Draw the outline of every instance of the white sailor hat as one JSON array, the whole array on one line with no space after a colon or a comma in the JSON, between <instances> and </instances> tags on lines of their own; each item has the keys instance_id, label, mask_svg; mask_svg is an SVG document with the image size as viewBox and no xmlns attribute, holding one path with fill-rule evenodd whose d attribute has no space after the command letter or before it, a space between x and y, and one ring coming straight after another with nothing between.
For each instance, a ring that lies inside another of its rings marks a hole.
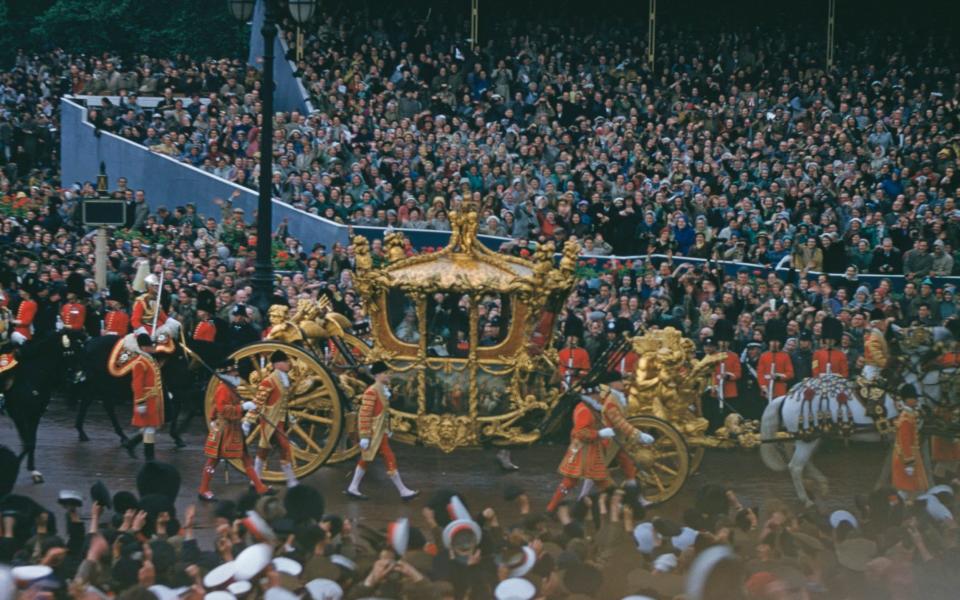
<instances>
[{"instance_id":1,"label":"white sailor hat","mask_svg":"<svg viewBox=\"0 0 960 600\"><path fill-rule=\"evenodd\" d=\"M311 599L312 600L341 600L344 592L341 586L335 581L328 579L319 578L310 581L306 584L305 588Z\"/></svg>"},{"instance_id":2,"label":"white sailor hat","mask_svg":"<svg viewBox=\"0 0 960 600\"><path fill-rule=\"evenodd\" d=\"M496 600L532 600L536 594L536 588L529 580L516 577L503 580L499 583L495 589L495 596Z\"/></svg>"},{"instance_id":3,"label":"white sailor hat","mask_svg":"<svg viewBox=\"0 0 960 600\"><path fill-rule=\"evenodd\" d=\"M847 510L838 510L830 514L829 521L832 529L837 529L842 522L848 522L854 529L859 528L859 524L855 516Z\"/></svg>"}]
</instances>

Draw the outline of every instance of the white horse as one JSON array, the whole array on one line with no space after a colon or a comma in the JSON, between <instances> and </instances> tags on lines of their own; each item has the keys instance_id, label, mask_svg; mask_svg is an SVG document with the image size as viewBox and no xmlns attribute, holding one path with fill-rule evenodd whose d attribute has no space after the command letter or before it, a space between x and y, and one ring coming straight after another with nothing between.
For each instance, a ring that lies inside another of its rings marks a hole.
<instances>
[{"instance_id":1,"label":"white horse","mask_svg":"<svg viewBox=\"0 0 960 600\"><path fill-rule=\"evenodd\" d=\"M822 375L801 381L791 388L786 395L777 398L765 408L761 421L761 440L773 440L779 431L801 436L787 443L766 442L760 446L761 458L768 468L778 472L789 470L799 499L808 506L813 504L804 486L803 477L806 473L825 490L827 486L827 477L811 462L821 440L813 436L809 441L801 439L803 429L817 429L821 423L821 417L828 417L834 429L848 428L850 440L868 442L879 442L892 440L893 430L886 438L877 432L874 420L859 399L855 383L836 375ZM935 344L951 339L949 331L943 327L900 330L907 360L902 373L905 382L913 384L917 389L921 405L930 406L940 401L940 370L923 370L923 362L929 358ZM885 416L892 426L897 415L896 402L890 394L885 394L882 400ZM794 446L792 456L786 460L790 445ZM888 473L890 457L883 470Z\"/></svg>"}]
</instances>

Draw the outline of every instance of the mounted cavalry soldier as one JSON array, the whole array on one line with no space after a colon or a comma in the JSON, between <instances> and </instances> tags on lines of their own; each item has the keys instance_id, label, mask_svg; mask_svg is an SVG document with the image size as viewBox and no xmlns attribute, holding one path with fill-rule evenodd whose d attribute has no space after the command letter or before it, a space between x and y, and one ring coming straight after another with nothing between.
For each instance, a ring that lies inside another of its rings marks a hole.
<instances>
[{"instance_id":1,"label":"mounted cavalry soldier","mask_svg":"<svg viewBox=\"0 0 960 600\"><path fill-rule=\"evenodd\" d=\"M130 317L127 311L129 303L129 294L125 281L118 280L111 283L108 287L108 294L105 301L106 309L100 335L112 335L125 336L130 332Z\"/></svg>"},{"instance_id":2,"label":"mounted cavalry soldier","mask_svg":"<svg viewBox=\"0 0 960 600\"><path fill-rule=\"evenodd\" d=\"M134 303L131 316L131 325L136 333L145 333L155 339L157 333L155 329L174 329L178 326L177 322L169 317L158 298L161 291L162 282L156 274L149 274L140 278L145 266L149 268L148 263L144 262L140 267L134 284L135 290L141 280L146 291L137 298Z\"/></svg>"},{"instance_id":3,"label":"mounted cavalry soldier","mask_svg":"<svg viewBox=\"0 0 960 600\"><path fill-rule=\"evenodd\" d=\"M243 401L237 392L237 388L242 382L238 366L234 359L227 359L218 369L218 382L214 397L214 407L204 452L207 459L202 472L200 487L198 491L199 498L204 501L213 501L217 499L210 489L210 484L218 462L222 459L241 459L245 472L257 494L269 493L270 489L263 484L246 449L242 425L244 413L256 409L256 404L251 401Z\"/></svg>"},{"instance_id":4,"label":"mounted cavalry soldier","mask_svg":"<svg viewBox=\"0 0 960 600\"><path fill-rule=\"evenodd\" d=\"M825 374L831 374L840 376L846 379L849 375L848 361L845 354L836 348L840 344L843 333L842 323L834 317L828 316L822 322L821 336L824 346L816 351L813 356L811 376L815 377Z\"/></svg>"},{"instance_id":5,"label":"mounted cavalry soldier","mask_svg":"<svg viewBox=\"0 0 960 600\"><path fill-rule=\"evenodd\" d=\"M364 391L358 413L358 430L361 455L354 472L352 480L345 493L348 497L360 500L368 499L360 491L360 484L370 464L378 455L383 458L387 473L400 495L402 500L407 501L419 495L419 491L409 489L401 479L396 458L389 443L389 411L391 391L388 386L390 375L389 367L382 361L373 364L370 368L370 372L375 382Z\"/></svg>"}]
</instances>

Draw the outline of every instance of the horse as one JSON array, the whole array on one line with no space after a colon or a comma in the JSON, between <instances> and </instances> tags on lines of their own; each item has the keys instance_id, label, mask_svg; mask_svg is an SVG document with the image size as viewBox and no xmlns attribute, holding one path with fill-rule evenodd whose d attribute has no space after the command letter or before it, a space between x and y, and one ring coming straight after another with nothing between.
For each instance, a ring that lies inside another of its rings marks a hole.
<instances>
[{"instance_id":1,"label":"horse","mask_svg":"<svg viewBox=\"0 0 960 600\"><path fill-rule=\"evenodd\" d=\"M843 432L847 439L871 443L888 441L886 436L877 430L875 422L860 398L857 384L840 376L825 374L809 378L793 386L786 395L774 399L764 410L760 426L762 443L760 449L761 458L767 467L778 472L789 470L799 501L808 506L814 505L804 486L803 475L807 474L825 490L827 486L827 478L813 463L813 457L822 440L815 435L819 429L828 428ZM911 383L917 388L922 408L929 408L941 401L938 379L928 376L925 365L935 353L936 344L945 342L952 337L945 327L901 329L897 334L902 340L901 349L905 351L900 371L904 383ZM892 426L898 413L895 399L887 392L877 401L883 408L885 420ZM794 436L792 457L786 461L787 448L785 444L775 443L776 435L781 429ZM804 429L814 431L808 439L804 439ZM883 472L889 474L889 456Z\"/></svg>"},{"instance_id":2,"label":"horse","mask_svg":"<svg viewBox=\"0 0 960 600\"><path fill-rule=\"evenodd\" d=\"M129 440L117 416L116 407L120 405L132 404L132 390L130 374L115 378L109 371L107 364L114 347L123 340L118 335L106 335L91 339L85 346L81 364L84 378L80 405L74 423L81 443L90 440L84 429L84 424L90 405L97 400L101 402L109 418L114 431L120 439L121 445L126 444ZM182 407L194 408L198 395L195 378L189 370L189 364L181 348L177 345L172 353L158 356L167 404L166 415L170 426L169 433L178 448L185 445L180 436L181 427L178 418Z\"/></svg>"},{"instance_id":3,"label":"horse","mask_svg":"<svg viewBox=\"0 0 960 600\"><path fill-rule=\"evenodd\" d=\"M27 458L27 466L34 483L44 483L43 474L36 468L35 457L39 424L55 390L65 381L66 366L77 349L69 343L69 338L59 333L54 332L27 342L14 352L18 365L3 375L3 381L6 411L15 425L22 447L20 459Z\"/></svg>"}]
</instances>

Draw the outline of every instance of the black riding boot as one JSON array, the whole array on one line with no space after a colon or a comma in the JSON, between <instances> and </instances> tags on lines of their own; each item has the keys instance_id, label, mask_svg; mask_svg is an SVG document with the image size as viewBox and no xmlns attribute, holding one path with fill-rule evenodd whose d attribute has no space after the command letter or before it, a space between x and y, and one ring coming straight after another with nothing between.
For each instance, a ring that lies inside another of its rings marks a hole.
<instances>
[{"instance_id":1,"label":"black riding boot","mask_svg":"<svg viewBox=\"0 0 960 600\"><path fill-rule=\"evenodd\" d=\"M144 457L147 462L153 462L155 459L155 443L144 443Z\"/></svg>"},{"instance_id":2,"label":"black riding boot","mask_svg":"<svg viewBox=\"0 0 960 600\"><path fill-rule=\"evenodd\" d=\"M122 443L123 448L127 451L131 458L136 458L136 447L142 442L143 438L143 433L137 433L134 437L130 438L127 442Z\"/></svg>"}]
</instances>

